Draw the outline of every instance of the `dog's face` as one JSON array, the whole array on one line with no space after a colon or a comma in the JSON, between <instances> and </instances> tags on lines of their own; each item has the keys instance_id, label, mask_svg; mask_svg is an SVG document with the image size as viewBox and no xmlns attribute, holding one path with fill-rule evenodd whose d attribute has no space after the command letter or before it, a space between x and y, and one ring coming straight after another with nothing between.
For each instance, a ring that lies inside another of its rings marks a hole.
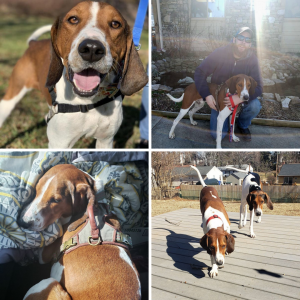
<instances>
[{"instance_id":1,"label":"dog's face","mask_svg":"<svg viewBox=\"0 0 300 300\"><path fill-rule=\"evenodd\" d=\"M270 210L273 210L273 205L269 196L264 192L260 190L255 190L248 194L247 198L246 199L249 206L249 210L252 211L254 208L254 212L256 216L261 216L263 213L263 205L266 200L267 206Z\"/></svg>"},{"instance_id":2,"label":"dog's face","mask_svg":"<svg viewBox=\"0 0 300 300\"><path fill-rule=\"evenodd\" d=\"M207 249L207 253L213 256L215 260L217 265L221 266L224 265L225 261L225 253L231 253L234 251L235 241L232 235L224 231L223 227L217 227L219 228L209 230L209 232L202 237L200 241L200 244L206 251Z\"/></svg>"},{"instance_id":3,"label":"dog's face","mask_svg":"<svg viewBox=\"0 0 300 300\"><path fill-rule=\"evenodd\" d=\"M71 218L71 216L80 212L84 212L90 199L94 197L93 184L93 180L87 175L72 165L57 165L49 170L39 181L36 187L36 197L30 204L23 208L18 220L19 226L35 231L41 231L60 218L64 218L63 223L68 222Z\"/></svg>"},{"instance_id":4,"label":"dog's face","mask_svg":"<svg viewBox=\"0 0 300 300\"><path fill-rule=\"evenodd\" d=\"M251 77L242 74L231 77L228 81L227 79L226 84L229 89L231 94L237 94L241 100L246 101L248 101L250 95L254 94L255 90L257 86L257 82Z\"/></svg>"},{"instance_id":5,"label":"dog's face","mask_svg":"<svg viewBox=\"0 0 300 300\"><path fill-rule=\"evenodd\" d=\"M63 67L65 67L66 76L72 84L74 94L82 98L93 98L97 95L100 85L107 85L108 81L106 77L114 77L121 71L120 67L121 61L125 60L125 65L131 54L132 46L132 35L129 27L127 23L120 13L112 6L105 3L94 1L85 1L78 4L73 8L62 18L58 18L52 27L51 36L53 49L50 67L46 86L50 86L56 84L62 75ZM142 70L145 73L143 69L136 68L137 77ZM141 65L141 63L137 54L134 58L140 61L136 62ZM114 78L109 78L109 82L114 82Z\"/></svg>"}]
</instances>

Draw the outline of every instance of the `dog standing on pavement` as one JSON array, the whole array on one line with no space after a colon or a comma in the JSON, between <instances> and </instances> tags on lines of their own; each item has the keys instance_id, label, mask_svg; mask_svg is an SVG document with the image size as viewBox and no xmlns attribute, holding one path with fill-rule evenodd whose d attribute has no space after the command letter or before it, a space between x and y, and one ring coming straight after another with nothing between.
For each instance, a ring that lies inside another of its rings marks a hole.
<instances>
[{"instance_id":1,"label":"dog standing on pavement","mask_svg":"<svg viewBox=\"0 0 300 300\"><path fill-rule=\"evenodd\" d=\"M243 74L239 74L230 78L223 84L219 86L213 83L209 84L210 93L215 97L217 106L219 113L217 120L217 129L216 148L220 149L221 147L222 133L223 125L227 117L232 115L233 112L224 104L224 99L229 90L230 94L236 94L244 101L248 101L250 95L254 94L257 83L253 78ZM188 111L190 119L192 125L198 125L193 119L193 114L195 113L203 107L205 103L201 95L197 92L195 82L187 87L181 97L177 99L168 94L167 95L172 101L177 102L182 102L182 106L180 111L177 117L174 121L171 129L169 133L169 138L174 140L175 136L174 130L177 125ZM232 138L234 142L239 142L239 138L235 136L234 131L234 123L233 125ZM217 97L215 96L217 91Z\"/></svg>"},{"instance_id":2,"label":"dog standing on pavement","mask_svg":"<svg viewBox=\"0 0 300 300\"><path fill-rule=\"evenodd\" d=\"M210 256L212 265L212 268L208 275L212 278L218 275L218 268L222 268L225 263L225 253L228 254L234 252L235 242L233 237L230 233L230 221L227 213L221 199L219 197L215 188L206 186L199 171L196 167L190 166L198 173L199 179L203 188L200 194L200 209L202 214L203 228L204 236L200 239L200 244L207 252Z\"/></svg>"}]
</instances>

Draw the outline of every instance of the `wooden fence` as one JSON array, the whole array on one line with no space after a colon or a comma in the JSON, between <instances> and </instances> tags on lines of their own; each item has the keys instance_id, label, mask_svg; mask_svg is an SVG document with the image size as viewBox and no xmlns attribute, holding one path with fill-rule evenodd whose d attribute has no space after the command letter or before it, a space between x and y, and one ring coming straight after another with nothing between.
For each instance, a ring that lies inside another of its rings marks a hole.
<instances>
[{"instance_id":1,"label":"wooden fence","mask_svg":"<svg viewBox=\"0 0 300 300\"><path fill-rule=\"evenodd\" d=\"M291 203L300 203L300 186L290 186L286 185L284 186L264 186L263 189L271 198L272 202ZM237 186L223 185L221 186L214 186L218 193L220 198L224 201L241 201L242 186ZM181 185L181 194L183 199L197 200L199 199L200 191L202 190L202 186L198 185ZM180 195L180 190L167 190L162 193L161 190L155 189L157 190L152 190L152 199L159 199L170 198Z\"/></svg>"}]
</instances>

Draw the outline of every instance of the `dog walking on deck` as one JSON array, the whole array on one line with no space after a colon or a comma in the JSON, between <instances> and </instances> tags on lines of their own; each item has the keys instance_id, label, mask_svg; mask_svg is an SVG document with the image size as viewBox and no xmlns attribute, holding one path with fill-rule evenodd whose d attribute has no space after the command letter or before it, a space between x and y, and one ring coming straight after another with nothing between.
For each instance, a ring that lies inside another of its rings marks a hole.
<instances>
[{"instance_id":1,"label":"dog walking on deck","mask_svg":"<svg viewBox=\"0 0 300 300\"><path fill-rule=\"evenodd\" d=\"M200 194L200 208L202 215L203 228L204 236L200 239L200 244L207 252L210 255L212 267L208 275L212 278L218 275L218 268L224 267L225 261L225 253L228 254L234 252L235 242L233 237L230 233L230 221L222 201L219 197L215 188L206 186L199 171L195 166L191 166L198 174L200 182L203 187Z\"/></svg>"}]
</instances>

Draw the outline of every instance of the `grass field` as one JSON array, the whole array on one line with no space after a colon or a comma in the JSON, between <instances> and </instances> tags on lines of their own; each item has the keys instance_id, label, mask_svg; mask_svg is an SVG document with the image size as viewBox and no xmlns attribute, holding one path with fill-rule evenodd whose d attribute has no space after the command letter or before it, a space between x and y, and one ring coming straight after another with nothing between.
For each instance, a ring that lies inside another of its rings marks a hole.
<instances>
[{"instance_id":1,"label":"grass field","mask_svg":"<svg viewBox=\"0 0 300 300\"><path fill-rule=\"evenodd\" d=\"M190 200L181 199L177 199L163 200L151 200L151 207L152 217L158 215L169 212L177 210L184 208L191 208L200 210L200 204L198 200ZM300 216L300 203L275 203L273 211L269 210L264 204L263 214L282 215L293 216ZM223 201L227 212L240 212L240 202Z\"/></svg>"},{"instance_id":2,"label":"grass field","mask_svg":"<svg viewBox=\"0 0 300 300\"><path fill-rule=\"evenodd\" d=\"M48 141L46 133L46 125L44 117L48 111L48 107L44 99L39 91L33 90L26 95L16 107L10 116L0 130L0 148L48 148ZM0 100L5 93L12 70L17 61L22 55L27 47L26 41L33 31L39 27L48 24L52 24L54 20L49 18L41 17L21 17L14 15L2 15L0 22ZM120 129L115 138L114 148L135 148L139 138L139 119L142 90L131 97L125 97L123 103L124 115L124 119ZM143 31L141 39L142 48L139 53L145 67L148 61L148 32ZM74 148L95 148L95 141L93 138L83 138L75 144ZM41 37L48 38L50 34Z\"/></svg>"}]
</instances>

